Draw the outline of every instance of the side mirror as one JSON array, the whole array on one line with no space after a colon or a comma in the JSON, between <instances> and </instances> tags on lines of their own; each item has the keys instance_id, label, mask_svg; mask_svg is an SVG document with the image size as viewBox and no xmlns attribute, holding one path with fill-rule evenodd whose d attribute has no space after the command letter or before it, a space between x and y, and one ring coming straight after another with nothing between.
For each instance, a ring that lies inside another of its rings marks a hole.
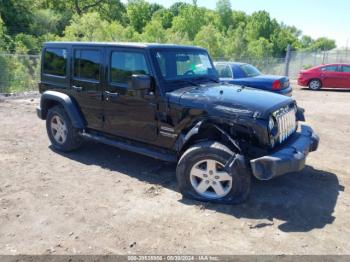
<instances>
[{"instance_id":1,"label":"side mirror","mask_svg":"<svg viewBox=\"0 0 350 262\"><path fill-rule=\"evenodd\" d=\"M132 75L131 81L129 84L129 88L132 90L150 90L151 86L151 77L147 75Z\"/></svg>"}]
</instances>

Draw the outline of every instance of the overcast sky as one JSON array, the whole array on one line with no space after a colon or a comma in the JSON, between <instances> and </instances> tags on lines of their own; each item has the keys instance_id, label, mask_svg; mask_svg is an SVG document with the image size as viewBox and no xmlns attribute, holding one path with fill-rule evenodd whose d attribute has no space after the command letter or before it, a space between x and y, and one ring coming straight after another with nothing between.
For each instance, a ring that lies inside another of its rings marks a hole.
<instances>
[{"instance_id":1,"label":"overcast sky","mask_svg":"<svg viewBox=\"0 0 350 262\"><path fill-rule=\"evenodd\" d=\"M269 12L273 18L275 18L279 21L289 25L293 25L302 30L303 34L309 35L314 38L325 36L336 40L338 47L345 47L348 43L348 47L350 47L350 0L295 0L291 1L273 0L231 0L232 8L235 10L241 10L250 14L255 11L261 10L265 10ZM216 0L197 0L198 5L206 7L214 10L216 5ZM148 2L155 2L167 7L178 1L174 0L148 0ZM192 3L192 0L181 0L184 2ZM127 2L127 0L123 0L123 2Z\"/></svg>"}]
</instances>

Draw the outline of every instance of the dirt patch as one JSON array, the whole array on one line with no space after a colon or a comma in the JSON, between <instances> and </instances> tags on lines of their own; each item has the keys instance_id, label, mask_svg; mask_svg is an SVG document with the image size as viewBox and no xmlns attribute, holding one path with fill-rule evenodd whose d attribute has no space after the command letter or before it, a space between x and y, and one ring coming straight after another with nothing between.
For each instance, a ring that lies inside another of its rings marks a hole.
<instances>
[{"instance_id":1,"label":"dirt patch","mask_svg":"<svg viewBox=\"0 0 350 262\"><path fill-rule=\"evenodd\" d=\"M319 151L310 155L305 170L267 182L254 181L251 196L246 203L236 206L205 204L182 198L177 189L174 166L145 157L88 141L80 151L64 154L53 151L46 135L45 124L36 117L35 108L39 102L38 97L2 99L0 107L0 254L197 254L349 254L350 242L350 195L347 189L350 184L350 92L334 91L311 92L297 89L294 94L300 105L306 109L307 122L320 134L321 140Z\"/></svg>"}]
</instances>

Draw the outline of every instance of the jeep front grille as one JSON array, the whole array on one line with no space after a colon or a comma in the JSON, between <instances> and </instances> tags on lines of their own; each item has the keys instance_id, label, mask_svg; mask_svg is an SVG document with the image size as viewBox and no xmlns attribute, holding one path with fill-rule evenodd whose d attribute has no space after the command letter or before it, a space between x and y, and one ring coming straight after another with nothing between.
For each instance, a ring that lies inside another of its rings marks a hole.
<instances>
[{"instance_id":1,"label":"jeep front grille","mask_svg":"<svg viewBox=\"0 0 350 262\"><path fill-rule=\"evenodd\" d=\"M296 117L296 113L294 108L286 107L287 108L283 108L277 112L276 111L276 115L275 115L278 126L279 133L278 138L279 143L280 143L284 142L287 138L295 132L297 128Z\"/></svg>"}]
</instances>

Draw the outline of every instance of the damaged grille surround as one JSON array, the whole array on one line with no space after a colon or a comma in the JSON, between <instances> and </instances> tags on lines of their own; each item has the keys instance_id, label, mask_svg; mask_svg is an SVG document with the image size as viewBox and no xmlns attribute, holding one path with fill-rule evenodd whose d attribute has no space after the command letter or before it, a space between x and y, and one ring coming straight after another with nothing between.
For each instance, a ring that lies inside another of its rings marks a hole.
<instances>
[{"instance_id":1,"label":"damaged grille surround","mask_svg":"<svg viewBox=\"0 0 350 262\"><path fill-rule=\"evenodd\" d=\"M297 109L296 105L289 105L284 107L283 107L273 113L272 115L275 121L277 130L276 135L271 135L271 146L273 147L277 144L281 144L285 141L293 134L296 132L298 126L297 121L296 112L297 114Z\"/></svg>"}]
</instances>

